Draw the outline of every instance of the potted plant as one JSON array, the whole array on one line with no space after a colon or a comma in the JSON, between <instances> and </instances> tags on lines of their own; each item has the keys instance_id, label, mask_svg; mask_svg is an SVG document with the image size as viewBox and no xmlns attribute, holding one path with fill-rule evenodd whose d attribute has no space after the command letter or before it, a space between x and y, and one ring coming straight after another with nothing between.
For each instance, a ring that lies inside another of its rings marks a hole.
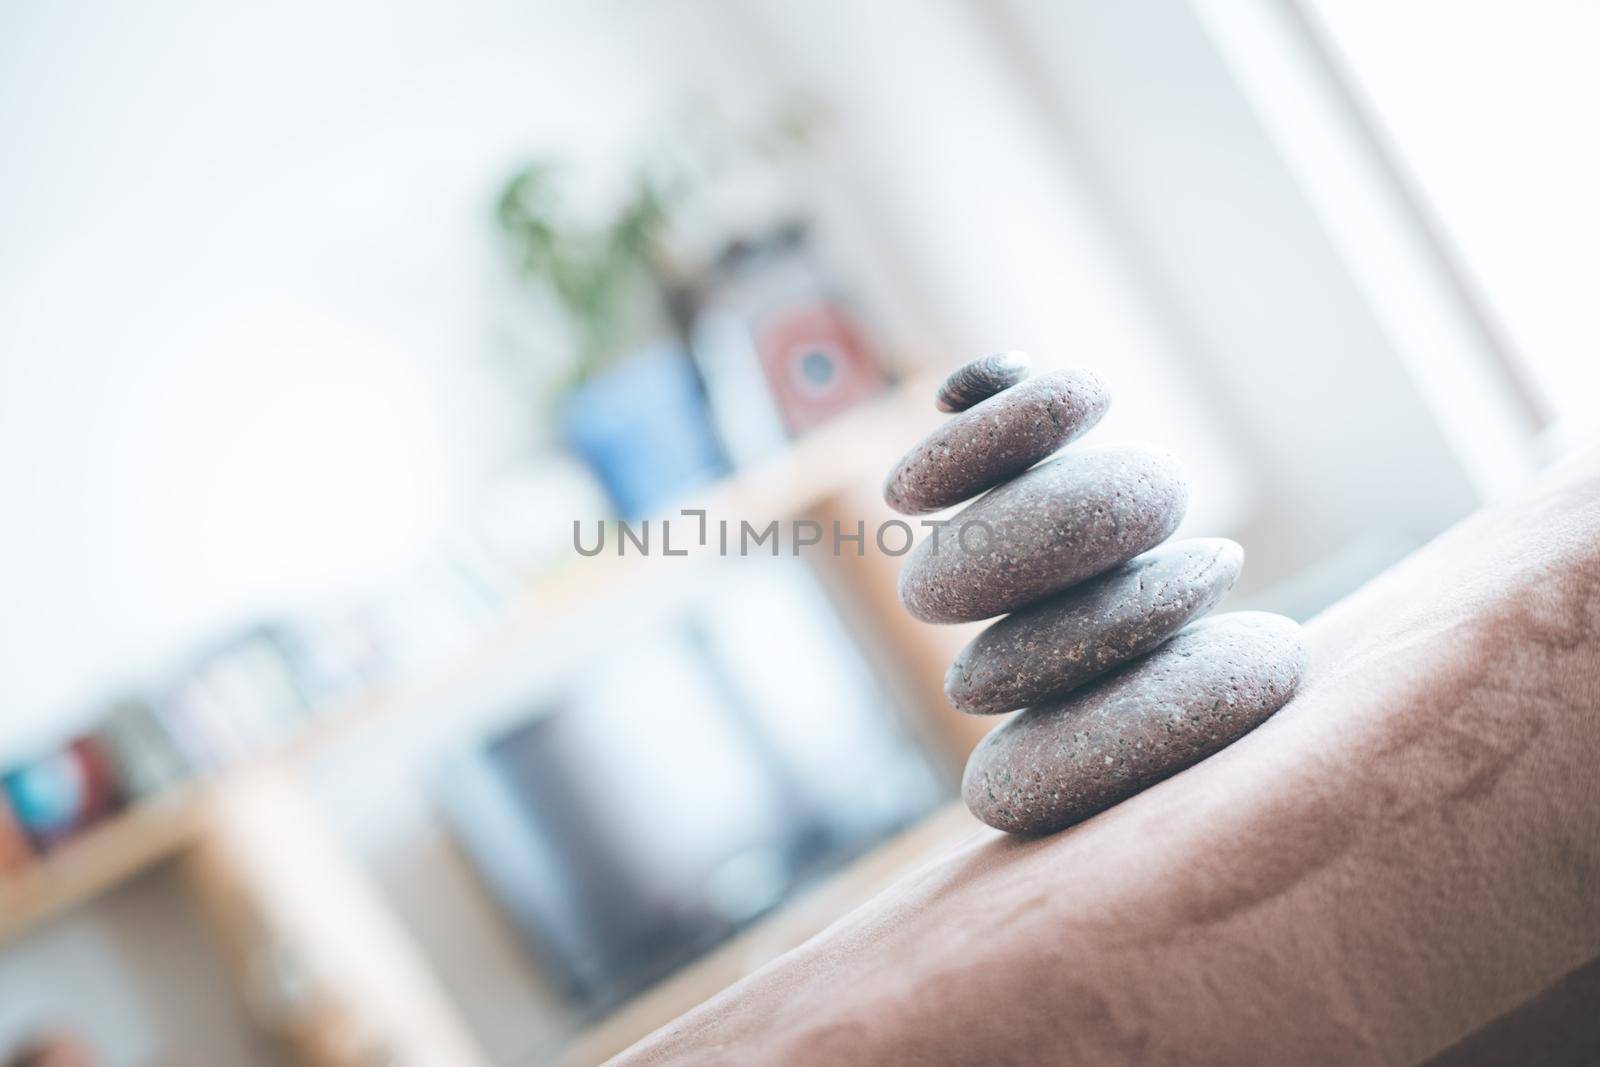
<instances>
[{"instance_id":1,"label":"potted plant","mask_svg":"<svg viewBox=\"0 0 1600 1067\"><path fill-rule=\"evenodd\" d=\"M669 194L647 177L639 177L614 213L598 222L582 220L565 200L558 167L542 162L520 169L508 180L497 201L496 216L519 278L554 307L567 328L562 340L571 356L553 382L557 420L565 443L588 464L609 494L619 515L631 519L658 511L687 491L719 475L727 466L713 429L699 376L667 314L657 246L666 223Z\"/></svg>"}]
</instances>

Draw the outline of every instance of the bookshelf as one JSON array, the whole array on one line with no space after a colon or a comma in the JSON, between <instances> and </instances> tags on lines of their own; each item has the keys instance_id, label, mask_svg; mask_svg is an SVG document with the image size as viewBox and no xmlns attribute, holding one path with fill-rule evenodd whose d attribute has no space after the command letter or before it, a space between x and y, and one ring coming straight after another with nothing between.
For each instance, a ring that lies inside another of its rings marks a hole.
<instances>
[{"instance_id":1,"label":"bookshelf","mask_svg":"<svg viewBox=\"0 0 1600 1067\"><path fill-rule=\"evenodd\" d=\"M557 624L581 598L593 598L626 581L639 556L619 557L608 552L576 562L525 589L463 654L421 677L371 692L313 717L297 734L208 778L179 787L118 814L12 874L0 876L0 946L165 861L182 855L200 839L218 792L234 781L266 768L291 769L325 748L398 712L459 690L490 664ZM683 506L705 509L710 523L722 518L786 518L811 512L834 496L877 484L890 459L936 424L940 417L931 402L936 383L920 377L891 389L887 394L812 431L779 454L708 487ZM714 551L689 543L690 554Z\"/></svg>"}]
</instances>

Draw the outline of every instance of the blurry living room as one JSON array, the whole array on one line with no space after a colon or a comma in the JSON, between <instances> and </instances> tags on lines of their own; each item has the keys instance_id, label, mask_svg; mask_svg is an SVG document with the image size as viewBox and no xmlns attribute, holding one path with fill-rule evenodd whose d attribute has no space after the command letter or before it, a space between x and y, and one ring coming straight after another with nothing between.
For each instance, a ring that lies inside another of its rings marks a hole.
<instances>
[{"instance_id":1,"label":"blurry living room","mask_svg":"<svg viewBox=\"0 0 1600 1067\"><path fill-rule=\"evenodd\" d=\"M947 373L980 355L1027 352L1035 375L1087 367L1114 398L1093 442L1152 442L1182 460L1189 496L1177 536L1230 537L1246 555L1225 607L1311 621L1478 511L1518 498L1594 441L1600 391L1599 8L1579 0L882 0L358 0L267 4L14 1L0 15L0 932L0 1063L31 1067L568 1065L602 1063L766 967L819 1019L826 994L798 984L915 914L873 901L988 831L962 801L963 767L997 719L952 708L946 668L982 625L926 625L901 604L900 568L936 524L898 518L883 496L890 467L947 419L934 402ZM1565 956L1497 970L1488 947L1467 995L1388 1029L1362 1014L1364 1041L1301 1062L1422 1063L1600 953L1600 799L1591 780L1564 869L1518 872L1538 900L1587 898ZM672 1033L682 1037L753 1009L737 990ZM1078 878L1110 878L1138 835L1122 834ZM895 1005L933 987L895 962ZM786 957L842 920L861 931ZM772 1062L723 1043L716 1062ZM989 1062L1067 1062L994 1049ZM909 1051L901 1062L976 1062Z\"/></svg>"}]
</instances>

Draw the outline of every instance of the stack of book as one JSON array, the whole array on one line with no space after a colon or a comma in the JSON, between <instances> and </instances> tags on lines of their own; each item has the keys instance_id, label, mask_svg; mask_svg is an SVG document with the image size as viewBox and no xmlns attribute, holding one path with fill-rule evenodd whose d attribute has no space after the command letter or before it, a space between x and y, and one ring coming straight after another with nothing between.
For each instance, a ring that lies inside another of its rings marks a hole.
<instances>
[{"instance_id":1,"label":"stack of book","mask_svg":"<svg viewBox=\"0 0 1600 1067\"><path fill-rule=\"evenodd\" d=\"M261 626L222 641L192 658L159 702L159 713L185 761L198 772L215 771L278 744L302 724L312 710L299 682L293 648L277 627Z\"/></svg>"},{"instance_id":2,"label":"stack of book","mask_svg":"<svg viewBox=\"0 0 1600 1067\"><path fill-rule=\"evenodd\" d=\"M516 553L497 550L487 537L462 537L391 593L364 606L310 618L254 624L188 655L157 683L107 702L81 733L52 748L0 765L0 877L59 846L118 811L282 746L313 720L338 711L381 686L424 670L470 646L503 610L524 579Z\"/></svg>"},{"instance_id":3,"label":"stack of book","mask_svg":"<svg viewBox=\"0 0 1600 1067\"><path fill-rule=\"evenodd\" d=\"M106 754L123 795L128 802L136 802L161 793L192 776L194 767L184 756L167 726L165 718L148 701L135 697L124 697L110 704L91 736Z\"/></svg>"},{"instance_id":4,"label":"stack of book","mask_svg":"<svg viewBox=\"0 0 1600 1067\"><path fill-rule=\"evenodd\" d=\"M64 747L14 767L0 776L0 787L7 810L0 836L13 838L6 844L0 844L0 852L17 853L19 857L45 854L83 830L121 809L126 800L116 771L106 750L93 735L74 739ZM22 847L19 851L16 838L20 838Z\"/></svg>"},{"instance_id":5,"label":"stack of book","mask_svg":"<svg viewBox=\"0 0 1600 1067\"><path fill-rule=\"evenodd\" d=\"M14 814L5 790L0 789L0 880L16 873L25 866L33 854L26 833Z\"/></svg>"},{"instance_id":6,"label":"stack of book","mask_svg":"<svg viewBox=\"0 0 1600 1067\"><path fill-rule=\"evenodd\" d=\"M272 625L255 626L190 658L174 676L152 694L120 697L107 704L83 733L50 750L0 769L0 877L50 852L111 815L280 744L321 709L334 706L338 697L371 687L375 652L359 628Z\"/></svg>"}]
</instances>

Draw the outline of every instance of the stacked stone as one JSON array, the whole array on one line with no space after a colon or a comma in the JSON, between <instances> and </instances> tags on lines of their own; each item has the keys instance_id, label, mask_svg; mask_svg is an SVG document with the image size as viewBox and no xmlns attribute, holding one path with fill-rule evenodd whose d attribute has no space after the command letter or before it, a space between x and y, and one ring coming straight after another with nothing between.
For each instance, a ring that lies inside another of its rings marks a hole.
<instances>
[{"instance_id":1,"label":"stacked stone","mask_svg":"<svg viewBox=\"0 0 1600 1067\"><path fill-rule=\"evenodd\" d=\"M1028 357L1011 352L971 362L954 372L939 390L938 407L954 416L909 452L888 476L884 498L905 515L933 513L983 494L916 547L900 574L900 599L915 617L931 623L969 622L1005 614L960 651L946 677L945 690L956 709L974 715L1023 710L981 741L966 765L963 798L976 816L993 827L1017 833L1053 833L1103 810L1223 748L1268 718L1291 698L1307 661L1296 623L1262 612L1235 612L1203 619L1236 581L1244 556L1237 543L1216 537L1167 542L1187 510L1185 473L1168 452L1141 444L1082 447L1048 458L1100 421L1110 400L1098 377L1079 369L1029 375Z\"/></svg>"}]
</instances>

